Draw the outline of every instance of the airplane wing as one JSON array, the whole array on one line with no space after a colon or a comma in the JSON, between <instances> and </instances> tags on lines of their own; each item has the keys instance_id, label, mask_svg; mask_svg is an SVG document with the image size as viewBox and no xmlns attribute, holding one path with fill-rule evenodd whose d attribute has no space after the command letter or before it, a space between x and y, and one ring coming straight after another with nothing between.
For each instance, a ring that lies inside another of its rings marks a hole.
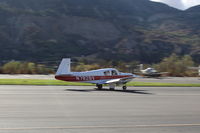
<instances>
[{"instance_id":1,"label":"airplane wing","mask_svg":"<svg viewBox=\"0 0 200 133\"><path fill-rule=\"evenodd\" d=\"M116 83L117 83L121 81L120 77L119 79L112 79L105 82L105 84Z\"/></svg>"},{"instance_id":2,"label":"airplane wing","mask_svg":"<svg viewBox=\"0 0 200 133\"><path fill-rule=\"evenodd\" d=\"M169 73L170 72L155 72L157 73L152 73L142 74L143 77L160 77L165 75Z\"/></svg>"},{"instance_id":3,"label":"airplane wing","mask_svg":"<svg viewBox=\"0 0 200 133\"><path fill-rule=\"evenodd\" d=\"M123 83L121 84L129 82L134 78L136 77L132 76L132 77L128 77L115 79L107 80L100 83L102 84L106 84L119 83Z\"/></svg>"}]
</instances>

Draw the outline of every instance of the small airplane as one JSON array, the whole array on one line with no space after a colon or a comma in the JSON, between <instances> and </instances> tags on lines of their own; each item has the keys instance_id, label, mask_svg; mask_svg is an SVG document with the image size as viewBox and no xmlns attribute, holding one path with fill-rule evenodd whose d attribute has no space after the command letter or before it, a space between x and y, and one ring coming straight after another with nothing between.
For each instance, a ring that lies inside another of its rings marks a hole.
<instances>
[{"instance_id":1,"label":"small airplane","mask_svg":"<svg viewBox=\"0 0 200 133\"><path fill-rule=\"evenodd\" d=\"M59 66L55 76L56 79L59 80L73 82L80 82L96 84L97 89L102 89L103 85L104 84L108 84L110 89L110 90L114 90L116 85L123 85L122 88L124 90L128 89L127 88L126 83L131 81L134 78L139 76L129 73L124 73L120 72L116 69L112 68L107 68L94 70L82 72L71 72L71 59L69 58L63 58Z\"/></svg>"},{"instance_id":2,"label":"small airplane","mask_svg":"<svg viewBox=\"0 0 200 133\"><path fill-rule=\"evenodd\" d=\"M161 77L163 75L169 73L167 72L158 72L156 69L152 68L148 67L150 68L143 69L143 64L141 64L139 65L140 69L140 72L134 72L141 75L142 75L142 76L151 78L152 77Z\"/></svg>"}]
</instances>

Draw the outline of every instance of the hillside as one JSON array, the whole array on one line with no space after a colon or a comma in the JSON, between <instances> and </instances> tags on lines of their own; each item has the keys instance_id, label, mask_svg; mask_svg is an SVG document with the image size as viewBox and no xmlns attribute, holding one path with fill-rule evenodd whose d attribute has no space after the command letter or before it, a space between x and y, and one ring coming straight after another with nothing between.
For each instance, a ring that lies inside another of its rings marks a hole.
<instances>
[{"instance_id":1,"label":"hillside","mask_svg":"<svg viewBox=\"0 0 200 133\"><path fill-rule=\"evenodd\" d=\"M164 4L152 2L145 0L16 0L0 0L0 43L1 49L0 56L1 62L12 60L34 61L36 62L52 60L59 60L63 57L84 57L96 59L132 61L135 60L145 63L155 63L160 61L163 57L167 57L173 53L180 55L188 54L192 56L197 63L200 63L200 15L198 7L191 8L183 12L170 7Z\"/></svg>"}]
</instances>

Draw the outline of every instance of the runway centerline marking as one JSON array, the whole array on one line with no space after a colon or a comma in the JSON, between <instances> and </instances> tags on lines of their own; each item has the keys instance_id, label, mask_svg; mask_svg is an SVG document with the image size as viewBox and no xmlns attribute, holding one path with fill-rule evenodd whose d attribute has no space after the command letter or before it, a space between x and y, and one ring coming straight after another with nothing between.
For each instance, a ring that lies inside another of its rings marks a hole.
<instances>
[{"instance_id":1,"label":"runway centerline marking","mask_svg":"<svg viewBox=\"0 0 200 133\"><path fill-rule=\"evenodd\" d=\"M106 128L146 128L161 127L161 128L164 127L187 127L196 126L200 126L200 124L157 124L155 125L118 125L102 126L70 126L54 127L29 127L13 128L0 128L0 130L38 130L53 129L91 129Z\"/></svg>"}]
</instances>

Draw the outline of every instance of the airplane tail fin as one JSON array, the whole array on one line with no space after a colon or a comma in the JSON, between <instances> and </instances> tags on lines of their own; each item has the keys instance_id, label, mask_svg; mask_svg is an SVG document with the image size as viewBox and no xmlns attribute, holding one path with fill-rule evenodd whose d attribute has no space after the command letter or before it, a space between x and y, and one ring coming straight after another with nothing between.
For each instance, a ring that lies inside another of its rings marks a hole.
<instances>
[{"instance_id":1,"label":"airplane tail fin","mask_svg":"<svg viewBox=\"0 0 200 133\"><path fill-rule=\"evenodd\" d=\"M71 65L71 59L69 58L63 58L60 64L56 73L56 75L60 75L69 74L71 71L71 67L70 69Z\"/></svg>"},{"instance_id":2,"label":"airplane tail fin","mask_svg":"<svg viewBox=\"0 0 200 133\"><path fill-rule=\"evenodd\" d=\"M139 67L140 71L143 70L143 64L140 64Z\"/></svg>"}]
</instances>

